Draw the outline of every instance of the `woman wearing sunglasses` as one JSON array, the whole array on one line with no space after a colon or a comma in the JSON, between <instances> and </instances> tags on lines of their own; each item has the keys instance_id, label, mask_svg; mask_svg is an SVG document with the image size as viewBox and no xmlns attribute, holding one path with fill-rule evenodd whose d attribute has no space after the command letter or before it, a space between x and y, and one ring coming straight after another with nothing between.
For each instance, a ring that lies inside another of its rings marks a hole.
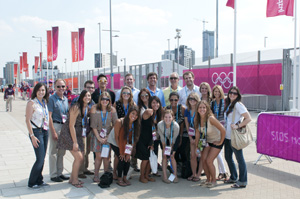
<instances>
[{"instance_id":1,"label":"woman wearing sunglasses","mask_svg":"<svg viewBox=\"0 0 300 199\"><path fill-rule=\"evenodd\" d=\"M157 132L157 125L160 120L161 122L162 116L162 111L163 111L160 100L157 96L154 96L150 98L149 107L144 112L142 116L141 124L141 128L139 140L137 144L136 157L137 158L141 160L140 173L140 182L145 183L149 181L155 181L155 179L149 177L150 171L151 171L149 159L150 155L150 149L154 150L153 144L155 140L157 140L158 135Z\"/></svg>"},{"instance_id":2,"label":"woman wearing sunglasses","mask_svg":"<svg viewBox=\"0 0 300 199\"><path fill-rule=\"evenodd\" d=\"M135 105L135 103L133 99L133 95L131 89L129 87L125 86L121 89L120 98L114 105L114 108L115 106L117 112L118 118L122 118L126 116L130 107L134 105Z\"/></svg>"},{"instance_id":3,"label":"woman wearing sunglasses","mask_svg":"<svg viewBox=\"0 0 300 199\"><path fill-rule=\"evenodd\" d=\"M91 136L91 151L96 153L94 178L93 181L95 182L99 182L99 168L100 170L102 159L104 164L104 172L108 171L109 163L109 156L105 157L101 157L101 152L105 149L109 149L109 145L107 141L110 132L117 119L117 114L115 108L111 106L111 101L110 94L105 91L100 95L98 103L93 106L91 110L91 122L90 126L91 126L93 132Z\"/></svg>"},{"instance_id":4,"label":"woman wearing sunglasses","mask_svg":"<svg viewBox=\"0 0 300 199\"><path fill-rule=\"evenodd\" d=\"M245 188L247 184L247 170L245 161L243 155L243 150L237 150L231 146L231 133L232 129L237 129L245 126L251 121L251 117L247 109L241 102L242 97L238 88L235 86L229 89L228 96L225 101L225 110L226 110L224 115L226 123L225 124L226 131L225 142L225 158L229 168L230 172L230 179L223 182L228 183L235 183L230 187L235 188ZM232 156L234 152L238 163L239 169L239 175L237 174L237 170ZM233 118L233 113L235 110L235 118ZM242 117L245 119L240 123Z\"/></svg>"},{"instance_id":5,"label":"woman wearing sunglasses","mask_svg":"<svg viewBox=\"0 0 300 199\"><path fill-rule=\"evenodd\" d=\"M142 116L144 112L149 106L149 100L151 95L150 94L149 90L145 88L141 89L139 94L138 97L138 107L140 111L140 115L142 118Z\"/></svg>"},{"instance_id":6,"label":"woman wearing sunglasses","mask_svg":"<svg viewBox=\"0 0 300 199\"><path fill-rule=\"evenodd\" d=\"M196 131L196 139L197 147L201 152L201 159L206 176L207 180L202 182L200 185L204 186L204 185L210 188L216 186L216 172L215 167L213 163L215 159L220 152L223 146L224 142L225 134L225 130L223 126L213 115L211 111L210 106L207 101L203 100L198 103L197 107L197 111L195 119L195 126L197 126Z\"/></svg>"},{"instance_id":7,"label":"woman wearing sunglasses","mask_svg":"<svg viewBox=\"0 0 300 199\"><path fill-rule=\"evenodd\" d=\"M195 130L194 119L197 111L196 109L197 104L200 100L200 99L197 93L193 92L189 94L186 102L186 106L187 108L184 113L185 123L186 128L188 132L190 143L190 160L192 172L192 176L188 177L188 180L196 182L200 180L201 170L202 172L202 166L199 166L198 174L197 171L197 155L196 151L195 134Z\"/></svg>"}]
</instances>

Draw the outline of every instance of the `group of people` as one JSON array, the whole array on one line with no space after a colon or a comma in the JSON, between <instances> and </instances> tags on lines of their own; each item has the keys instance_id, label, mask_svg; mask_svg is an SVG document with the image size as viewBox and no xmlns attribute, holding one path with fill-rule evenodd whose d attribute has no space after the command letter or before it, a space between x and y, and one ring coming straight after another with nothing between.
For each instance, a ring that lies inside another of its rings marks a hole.
<instances>
[{"instance_id":1,"label":"group of people","mask_svg":"<svg viewBox=\"0 0 300 199\"><path fill-rule=\"evenodd\" d=\"M131 166L136 171L140 171L139 181L142 183L155 182L154 176L160 176L159 172L152 172L149 159L151 154L159 155L159 148L161 149L162 159L162 181L168 184L178 182L177 169L178 161L190 167L191 173L187 180L195 182L199 181L203 169L207 179L200 182L201 186L212 187L216 186L218 180L224 180L224 183L233 183L232 188L244 188L247 184L247 170L242 150L237 150L231 146L231 130L245 126L250 122L251 118L246 108L241 102L241 94L237 87L230 88L226 99L221 86L217 85L213 87L212 92L209 84L205 82L201 83L198 88L194 83L194 74L190 71L186 71L183 76L186 86L179 87L179 75L175 72L170 75L170 86L161 91L157 86L158 75L151 71L147 76L148 86L139 90L134 87L134 79L132 74L126 74L125 79L125 86L117 92L107 89L107 77L101 73L97 78L98 86L96 90L94 81L89 80L85 82L84 89L77 98L74 99L69 107L68 100L64 95L67 83L62 79L57 79L54 83L55 92L49 99L49 92L45 84L39 83L34 87L31 98L26 107L26 122L30 138L36 154L36 160L31 171L28 183L29 188L36 188L49 185L43 181L42 173L47 146L49 140L49 149L50 179L55 182L61 182L65 180L77 188L83 187L83 182L78 178L84 178L88 175L94 175L93 182L100 182L99 170L103 161L104 171L113 170L113 176L119 186L131 186L128 175ZM63 157L66 150L70 151L74 158L71 176L67 177L63 173ZM94 172L88 170L88 157L91 150L94 154ZM230 176L226 171L221 152L224 144L225 158L229 168ZM213 161L218 159L219 177L216 176L216 170ZM239 176L233 160L233 153L235 154L239 168ZM167 175L167 167L172 173L172 178ZM141 162L138 170L137 159ZM112 154L114 158L112 163Z\"/></svg>"}]
</instances>

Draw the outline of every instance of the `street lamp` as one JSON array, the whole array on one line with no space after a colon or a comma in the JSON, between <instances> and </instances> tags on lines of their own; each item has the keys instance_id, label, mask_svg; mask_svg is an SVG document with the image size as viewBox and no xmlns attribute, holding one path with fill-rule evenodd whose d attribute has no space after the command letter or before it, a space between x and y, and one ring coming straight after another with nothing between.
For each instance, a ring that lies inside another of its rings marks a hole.
<instances>
[{"instance_id":1,"label":"street lamp","mask_svg":"<svg viewBox=\"0 0 300 199\"><path fill-rule=\"evenodd\" d=\"M264 37L264 48L266 48L266 39L269 37Z\"/></svg>"},{"instance_id":2,"label":"street lamp","mask_svg":"<svg viewBox=\"0 0 300 199\"><path fill-rule=\"evenodd\" d=\"M177 72L179 75L179 40L181 37L181 33L180 35L181 29L176 28L178 29L176 29L177 35L176 33L175 39L177 39Z\"/></svg>"},{"instance_id":3,"label":"street lamp","mask_svg":"<svg viewBox=\"0 0 300 199\"><path fill-rule=\"evenodd\" d=\"M126 58L122 58L121 61L124 61L124 79L126 75Z\"/></svg>"},{"instance_id":4,"label":"street lamp","mask_svg":"<svg viewBox=\"0 0 300 199\"><path fill-rule=\"evenodd\" d=\"M99 27L99 47L100 61L100 68L102 68L102 61L101 48L101 23L98 23Z\"/></svg>"},{"instance_id":5,"label":"street lamp","mask_svg":"<svg viewBox=\"0 0 300 199\"><path fill-rule=\"evenodd\" d=\"M42 37L40 37L32 36L32 38L40 39L40 51L41 49L40 53L41 51L40 63L42 63ZM41 82L42 80L42 64L40 64L41 78Z\"/></svg>"}]
</instances>

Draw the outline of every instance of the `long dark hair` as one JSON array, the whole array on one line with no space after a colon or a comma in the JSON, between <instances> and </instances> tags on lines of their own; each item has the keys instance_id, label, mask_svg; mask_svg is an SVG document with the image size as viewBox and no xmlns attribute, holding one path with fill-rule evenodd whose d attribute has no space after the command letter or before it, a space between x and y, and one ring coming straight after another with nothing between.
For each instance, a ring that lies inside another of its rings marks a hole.
<instances>
[{"instance_id":1,"label":"long dark hair","mask_svg":"<svg viewBox=\"0 0 300 199\"><path fill-rule=\"evenodd\" d=\"M147 99L149 99L148 102L150 101L151 94L150 93L148 89L146 88L142 88L144 89L141 89L138 95L138 107L140 111L143 106L143 101L141 100L141 96L142 92L146 92L147 93L149 98ZM148 103L148 107L149 107L149 105Z\"/></svg>"},{"instance_id":2,"label":"long dark hair","mask_svg":"<svg viewBox=\"0 0 300 199\"><path fill-rule=\"evenodd\" d=\"M163 108L162 108L160 99L156 96L152 96L150 99L149 103L149 107L152 108L151 105L152 101L154 101L154 100L160 104L160 106L158 110L156 112L157 123L156 123L157 125L160 120L161 122L163 112ZM152 115L151 125L153 126L154 122L154 118Z\"/></svg>"},{"instance_id":3,"label":"long dark hair","mask_svg":"<svg viewBox=\"0 0 300 199\"><path fill-rule=\"evenodd\" d=\"M131 128L131 126L129 126L130 119L129 116L131 112L136 111L137 117L137 119L133 122L134 126L134 138L135 144L138 139L140 131L140 116L138 107L135 105L129 107L128 113L124 118L123 124L124 128L124 139L127 139L128 134L129 136L129 131Z\"/></svg>"},{"instance_id":4,"label":"long dark hair","mask_svg":"<svg viewBox=\"0 0 300 199\"><path fill-rule=\"evenodd\" d=\"M33 99L37 97L37 93L39 89L43 86L44 86L45 90L45 94L43 98L47 103L49 98L49 93L47 87L44 83L39 82L39 83L36 84L31 95L31 99Z\"/></svg>"},{"instance_id":5,"label":"long dark hair","mask_svg":"<svg viewBox=\"0 0 300 199\"><path fill-rule=\"evenodd\" d=\"M83 116L84 115L83 108L84 104L83 99L85 97L86 93L90 92L89 91L83 90L81 93L77 102L78 107L80 110L81 115ZM89 105L91 102L90 100Z\"/></svg>"},{"instance_id":6,"label":"long dark hair","mask_svg":"<svg viewBox=\"0 0 300 199\"><path fill-rule=\"evenodd\" d=\"M242 97L240 93L240 91L238 87L236 86L234 86L230 88L228 92L227 98L225 100L225 106L224 110L227 110L228 105L229 107L229 108L227 112L226 113L227 116L232 112L236 103L241 101ZM229 94L232 90L236 90L238 94L237 98L231 103L230 101Z\"/></svg>"}]
</instances>

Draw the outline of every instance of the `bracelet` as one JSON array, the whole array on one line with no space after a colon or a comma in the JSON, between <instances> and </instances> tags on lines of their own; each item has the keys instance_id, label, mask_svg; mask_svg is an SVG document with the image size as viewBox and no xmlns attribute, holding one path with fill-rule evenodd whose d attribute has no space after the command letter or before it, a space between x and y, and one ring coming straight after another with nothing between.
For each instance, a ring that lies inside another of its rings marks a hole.
<instances>
[{"instance_id":1,"label":"bracelet","mask_svg":"<svg viewBox=\"0 0 300 199\"><path fill-rule=\"evenodd\" d=\"M35 134L30 134L30 137L33 137L34 135Z\"/></svg>"}]
</instances>

